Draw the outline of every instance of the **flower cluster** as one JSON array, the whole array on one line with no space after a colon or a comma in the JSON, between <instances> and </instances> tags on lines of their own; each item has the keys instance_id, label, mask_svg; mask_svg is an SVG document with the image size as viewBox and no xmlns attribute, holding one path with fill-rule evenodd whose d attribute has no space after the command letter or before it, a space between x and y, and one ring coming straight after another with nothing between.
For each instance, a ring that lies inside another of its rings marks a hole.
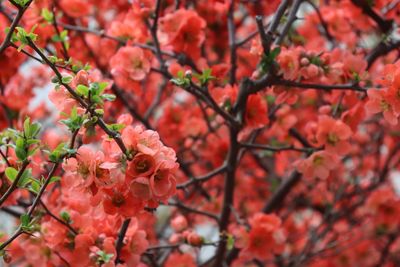
<instances>
[{"instance_id":1,"label":"flower cluster","mask_svg":"<svg viewBox=\"0 0 400 267\"><path fill-rule=\"evenodd\" d=\"M399 92L400 80L400 71L398 70L399 63L386 65L383 71L383 76L377 81L383 88L376 90L368 90L368 97L369 99L365 106L367 111L371 114L382 113L384 118L389 124L393 125L397 125L400 112L400 96Z\"/></svg>"},{"instance_id":2,"label":"flower cluster","mask_svg":"<svg viewBox=\"0 0 400 267\"><path fill-rule=\"evenodd\" d=\"M89 192L92 196L92 205L97 205L101 203L106 213L111 215L116 214L126 217L130 217L134 216L141 211L144 207L153 208L157 207L159 202L165 202L170 196L174 194L176 181L173 175L178 166L176 162L175 152L162 144L157 133L151 130L145 130L141 127L126 126L123 130L121 136L128 148L132 159L128 160L119 153L114 152L118 149L108 140L103 140L103 151L96 151L88 145L82 146L78 149L76 158L71 158L66 160L63 167L66 172L65 176L73 186Z\"/></svg>"},{"instance_id":3,"label":"flower cluster","mask_svg":"<svg viewBox=\"0 0 400 267\"><path fill-rule=\"evenodd\" d=\"M279 254L284 250L285 234L281 226L282 223L279 217L274 214L266 214L256 213L249 221L250 231L246 231L244 226L235 230L234 234L237 239L236 246L242 248L241 252L244 259L248 259L255 258L260 260L264 260L270 257L270 255L275 253Z\"/></svg>"}]
</instances>

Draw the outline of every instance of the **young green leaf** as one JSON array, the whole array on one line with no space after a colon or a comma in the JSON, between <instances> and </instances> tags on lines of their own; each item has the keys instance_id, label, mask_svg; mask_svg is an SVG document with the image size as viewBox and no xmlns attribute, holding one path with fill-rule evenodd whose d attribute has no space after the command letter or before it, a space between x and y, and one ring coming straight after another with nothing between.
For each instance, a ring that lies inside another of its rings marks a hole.
<instances>
[{"instance_id":1,"label":"young green leaf","mask_svg":"<svg viewBox=\"0 0 400 267\"><path fill-rule=\"evenodd\" d=\"M18 172L15 168L11 167L7 167L5 171L5 173L8 179L12 182L14 181L18 174Z\"/></svg>"},{"instance_id":2,"label":"young green leaf","mask_svg":"<svg viewBox=\"0 0 400 267\"><path fill-rule=\"evenodd\" d=\"M233 236L234 235L229 234L227 237L227 248L228 250L232 250L234 246L235 240Z\"/></svg>"},{"instance_id":3,"label":"young green leaf","mask_svg":"<svg viewBox=\"0 0 400 267\"><path fill-rule=\"evenodd\" d=\"M101 95L102 99L109 101L114 101L116 98L117 97L113 94L105 94Z\"/></svg>"},{"instance_id":4,"label":"young green leaf","mask_svg":"<svg viewBox=\"0 0 400 267\"><path fill-rule=\"evenodd\" d=\"M20 217L21 227L24 228L29 227L30 222L30 218L28 214L22 214Z\"/></svg>"},{"instance_id":5,"label":"young green leaf","mask_svg":"<svg viewBox=\"0 0 400 267\"><path fill-rule=\"evenodd\" d=\"M72 76L65 76L63 77L62 78L62 83L65 84L70 84L68 83L72 82L73 78Z\"/></svg>"},{"instance_id":6,"label":"young green leaf","mask_svg":"<svg viewBox=\"0 0 400 267\"><path fill-rule=\"evenodd\" d=\"M41 11L41 15L44 19L45 20L50 23L52 23L54 18L54 17L53 13L48 10L47 8L43 8Z\"/></svg>"},{"instance_id":7,"label":"young green leaf","mask_svg":"<svg viewBox=\"0 0 400 267\"><path fill-rule=\"evenodd\" d=\"M80 84L76 87L76 92L82 96L83 96L87 97L89 92L89 88L87 86Z\"/></svg>"},{"instance_id":8,"label":"young green leaf","mask_svg":"<svg viewBox=\"0 0 400 267\"><path fill-rule=\"evenodd\" d=\"M68 223L72 222L71 221L71 219L70 214L66 211L62 211L60 214L60 218L64 221Z\"/></svg>"}]
</instances>

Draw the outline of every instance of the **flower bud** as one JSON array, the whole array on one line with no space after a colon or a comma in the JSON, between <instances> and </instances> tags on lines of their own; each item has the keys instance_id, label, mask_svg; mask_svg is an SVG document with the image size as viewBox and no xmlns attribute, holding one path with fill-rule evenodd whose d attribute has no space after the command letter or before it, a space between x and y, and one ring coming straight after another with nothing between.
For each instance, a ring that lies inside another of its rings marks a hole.
<instances>
[{"instance_id":1,"label":"flower bud","mask_svg":"<svg viewBox=\"0 0 400 267\"><path fill-rule=\"evenodd\" d=\"M310 62L308 58L304 57L302 58L301 58L300 62L301 66L308 66Z\"/></svg>"},{"instance_id":2,"label":"flower bud","mask_svg":"<svg viewBox=\"0 0 400 267\"><path fill-rule=\"evenodd\" d=\"M323 105L325 106L321 106L318 111L320 112L318 113L325 114L330 114L332 110L331 106L327 105Z\"/></svg>"},{"instance_id":3,"label":"flower bud","mask_svg":"<svg viewBox=\"0 0 400 267\"><path fill-rule=\"evenodd\" d=\"M308 66L307 69L307 73L309 78L313 78L317 76L318 76L319 71L318 70L318 66L317 66L313 64L312 64Z\"/></svg>"},{"instance_id":4,"label":"flower bud","mask_svg":"<svg viewBox=\"0 0 400 267\"><path fill-rule=\"evenodd\" d=\"M87 86L89 86L89 82L88 73L86 71L82 70L80 70L77 74L75 78L75 84L77 85L81 84Z\"/></svg>"},{"instance_id":5,"label":"flower bud","mask_svg":"<svg viewBox=\"0 0 400 267\"><path fill-rule=\"evenodd\" d=\"M182 242L184 239L182 235L180 234L175 233L171 235L169 239L169 243L173 244L177 244Z\"/></svg>"},{"instance_id":6,"label":"flower bud","mask_svg":"<svg viewBox=\"0 0 400 267\"><path fill-rule=\"evenodd\" d=\"M183 231L188 227L188 223L185 217L181 215L180 215L176 217L171 221L171 226L174 230L174 231L178 232L182 232Z\"/></svg>"},{"instance_id":7,"label":"flower bud","mask_svg":"<svg viewBox=\"0 0 400 267\"><path fill-rule=\"evenodd\" d=\"M202 237L196 233L194 232L190 233L187 237L187 240L188 244L192 245L193 246L201 246L204 242L203 237Z\"/></svg>"},{"instance_id":8,"label":"flower bud","mask_svg":"<svg viewBox=\"0 0 400 267\"><path fill-rule=\"evenodd\" d=\"M186 70L185 73L186 78L187 77L191 77L192 75L192 71L190 70Z\"/></svg>"},{"instance_id":9,"label":"flower bud","mask_svg":"<svg viewBox=\"0 0 400 267\"><path fill-rule=\"evenodd\" d=\"M3 256L3 258L4 262L8 264L11 263L12 259L12 258L6 251Z\"/></svg>"}]
</instances>

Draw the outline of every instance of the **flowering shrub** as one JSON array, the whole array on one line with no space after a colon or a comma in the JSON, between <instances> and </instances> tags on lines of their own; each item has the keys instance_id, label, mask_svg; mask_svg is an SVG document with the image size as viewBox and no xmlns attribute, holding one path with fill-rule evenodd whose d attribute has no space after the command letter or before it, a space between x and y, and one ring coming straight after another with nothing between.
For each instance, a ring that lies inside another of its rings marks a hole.
<instances>
[{"instance_id":1,"label":"flowering shrub","mask_svg":"<svg viewBox=\"0 0 400 267\"><path fill-rule=\"evenodd\" d=\"M153 267L232 266L391 267L400 265L399 121L400 113L400 71L398 30L400 1L335 0L325 1L301 0L240 1L228 0L134 0L130 1L114 0L9 0L0 2L0 254L5 266L102 266Z\"/></svg>"}]
</instances>

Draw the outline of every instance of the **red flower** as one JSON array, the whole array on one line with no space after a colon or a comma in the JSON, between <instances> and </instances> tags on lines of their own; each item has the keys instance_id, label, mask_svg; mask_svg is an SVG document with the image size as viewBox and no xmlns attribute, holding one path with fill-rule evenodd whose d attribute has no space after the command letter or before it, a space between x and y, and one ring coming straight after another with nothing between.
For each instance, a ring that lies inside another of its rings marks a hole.
<instances>
[{"instance_id":1,"label":"red flower","mask_svg":"<svg viewBox=\"0 0 400 267\"><path fill-rule=\"evenodd\" d=\"M171 253L167 260L165 264L165 267L178 267L176 266L183 267L196 267L197 265L195 262L194 258L189 254Z\"/></svg>"},{"instance_id":2,"label":"red flower","mask_svg":"<svg viewBox=\"0 0 400 267\"><path fill-rule=\"evenodd\" d=\"M151 190L155 197L161 200L164 200L168 198L175 192L175 188L176 182L175 178L173 177L168 169L164 169L160 166L151 177L150 180L150 186Z\"/></svg>"},{"instance_id":3,"label":"red flower","mask_svg":"<svg viewBox=\"0 0 400 267\"><path fill-rule=\"evenodd\" d=\"M61 0L59 4L62 8L64 12L65 12L70 16L74 18L78 18L89 15L90 13L91 7L89 3L87 1L83 0Z\"/></svg>"},{"instance_id":4,"label":"red flower","mask_svg":"<svg viewBox=\"0 0 400 267\"><path fill-rule=\"evenodd\" d=\"M154 171L156 166L154 165L156 164L155 160L152 156L140 153L134 157L132 161L129 162L127 167L126 174L129 178L134 178L139 176L144 177L150 176Z\"/></svg>"},{"instance_id":5,"label":"red flower","mask_svg":"<svg viewBox=\"0 0 400 267\"><path fill-rule=\"evenodd\" d=\"M251 229L248 235L246 244L242 252L245 257L256 258L260 260L264 260L271 256L272 253L277 254L281 253L284 247L285 236L281 228L281 219L274 214L268 214L256 213L250 220L250 225Z\"/></svg>"},{"instance_id":6,"label":"red flower","mask_svg":"<svg viewBox=\"0 0 400 267\"><path fill-rule=\"evenodd\" d=\"M117 187L111 189L105 190L105 194L103 196L103 202L102 200L104 211L109 214L117 214L121 215L125 217L130 217L135 216L138 212L142 210L145 204L139 199L130 194L127 187L124 184Z\"/></svg>"},{"instance_id":7,"label":"red flower","mask_svg":"<svg viewBox=\"0 0 400 267\"><path fill-rule=\"evenodd\" d=\"M268 115L268 108L266 100L263 99L261 95L258 94L249 96L247 103L245 116L245 120L246 126L248 126L252 128L260 128L264 126L269 122Z\"/></svg>"},{"instance_id":8,"label":"red flower","mask_svg":"<svg viewBox=\"0 0 400 267\"><path fill-rule=\"evenodd\" d=\"M200 47L203 42L205 38L204 30L207 23L194 11L181 9L167 15L160 19L160 28L161 32L165 34L165 39L164 43L172 46L175 51L179 52L183 52L189 55L193 58L198 58L200 54Z\"/></svg>"},{"instance_id":9,"label":"red flower","mask_svg":"<svg viewBox=\"0 0 400 267\"><path fill-rule=\"evenodd\" d=\"M126 46L119 49L117 53L111 58L110 63L111 73L114 77L118 85L124 88L126 87L135 89L137 86L135 82L143 80L150 70L151 64L148 56L141 48L137 47Z\"/></svg>"},{"instance_id":10,"label":"red flower","mask_svg":"<svg viewBox=\"0 0 400 267\"><path fill-rule=\"evenodd\" d=\"M332 154L326 151L319 151L314 153L306 159L296 162L297 170L307 177L312 178L319 177L317 178L325 179L329 176L330 172L336 168L339 161L338 157L334 154Z\"/></svg>"},{"instance_id":11,"label":"red flower","mask_svg":"<svg viewBox=\"0 0 400 267\"><path fill-rule=\"evenodd\" d=\"M384 117L386 121L392 125L397 125L398 121L398 113L394 111L394 109L389 98L390 98L385 90L368 90L368 94L369 100L365 105L366 111L371 114L379 113L382 112Z\"/></svg>"},{"instance_id":12,"label":"red flower","mask_svg":"<svg viewBox=\"0 0 400 267\"><path fill-rule=\"evenodd\" d=\"M316 135L316 139L320 145L325 145L326 151L339 154L339 155L346 154L351 149L350 144L348 141L352 133L351 128L340 120L336 120L328 116L324 115L319 117L318 123L318 127Z\"/></svg>"}]
</instances>

